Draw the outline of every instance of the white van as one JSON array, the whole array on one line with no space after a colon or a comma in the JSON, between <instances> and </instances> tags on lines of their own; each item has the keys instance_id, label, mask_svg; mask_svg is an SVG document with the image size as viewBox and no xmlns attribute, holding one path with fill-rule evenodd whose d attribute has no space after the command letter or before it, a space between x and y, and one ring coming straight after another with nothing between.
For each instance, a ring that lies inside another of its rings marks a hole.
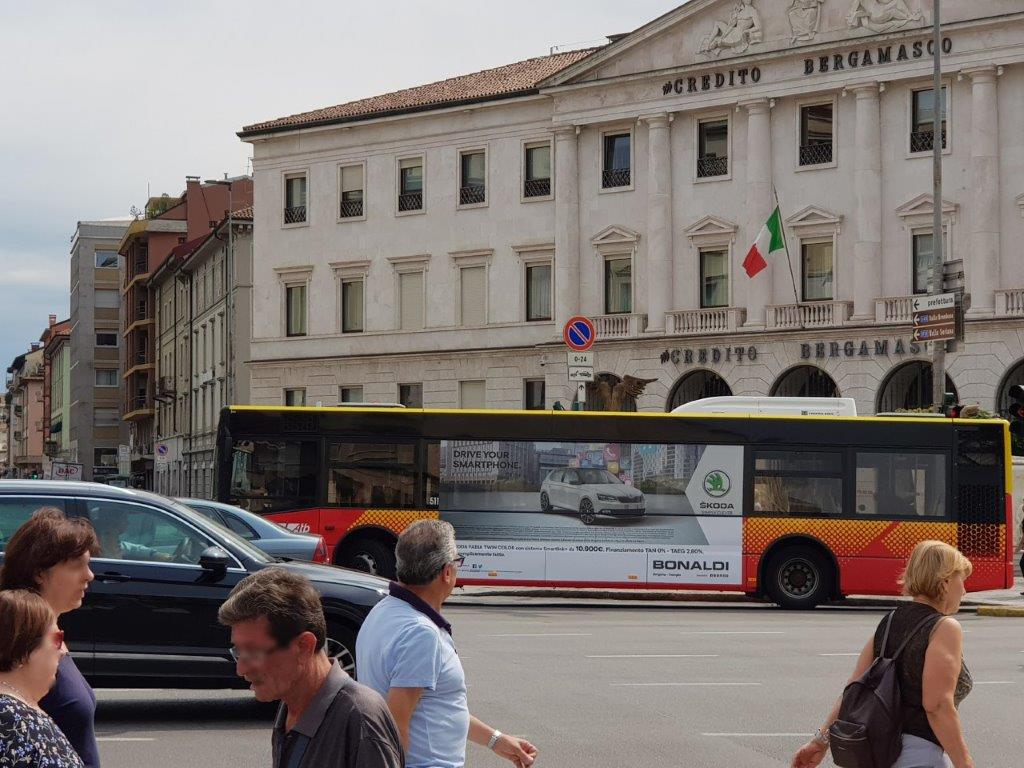
<instances>
[{"instance_id":1,"label":"white van","mask_svg":"<svg viewBox=\"0 0 1024 768\"><path fill-rule=\"evenodd\" d=\"M676 407L671 413L739 414L758 415L795 415L857 417L856 402L851 398L727 396L695 400Z\"/></svg>"}]
</instances>

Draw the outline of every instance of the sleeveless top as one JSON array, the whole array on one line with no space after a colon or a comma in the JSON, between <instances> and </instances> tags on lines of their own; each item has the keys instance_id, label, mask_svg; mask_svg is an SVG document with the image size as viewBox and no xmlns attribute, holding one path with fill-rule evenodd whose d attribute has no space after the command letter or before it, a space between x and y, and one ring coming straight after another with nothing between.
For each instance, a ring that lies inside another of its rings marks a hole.
<instances>
[{"instance_id":1,"label":"sleeveless top","mask_svg":"<svg viewBox=\"0 0 1024 768\"><path fill-rule=\"evenodd\" d=\"M81 673L70 654L66 654L59 661L55 682L49 693L39 702L40 708L52 718L81 758L85 768L100 768L100 759L95 733L96 698L93 691Z\"/></svg>"},{"instance_id":2,"label":"sleeveless top","mask_svg":"<svg viewBox=\"0 0 1024 768\"><path fill-rule=\"evenodd\" d=\"M941 746L928 721L927 714L922 705L922 686L925 655L933 633L943 614L924 603L910 602L900 606L895 610L885 653L892 655L918 623L927 617L931 618L909 642L898 662L897 669L902 699L903 733L913 735ZM973 679L963 660L954 692L954 703L957 708L972 689ZM882 653L881 644L888 616L879 623L874 636L874 652L876 657Z\"/></svg>"}]
</instances>

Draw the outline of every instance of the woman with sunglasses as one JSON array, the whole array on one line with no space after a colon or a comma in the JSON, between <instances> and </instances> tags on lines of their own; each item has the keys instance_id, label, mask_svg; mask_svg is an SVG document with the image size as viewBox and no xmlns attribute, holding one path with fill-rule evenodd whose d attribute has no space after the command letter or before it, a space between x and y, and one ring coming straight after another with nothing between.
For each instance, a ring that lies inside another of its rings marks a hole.
<instances>
[{"instance_id":1,"label":"woman with sunglasses","mask_svg":"<svg viewBox=\"0 0 1024 768\"><path fill-rule=\"evenodd\" d=\"M90 567L90 557L100 551L98 541L90 523L85 518L68 518L58 509L50 507L37 510L12 536L6 547L5 560L0 576L0 590L28 590L42 597L56 618L80 607L86 590L93 577ZM96 698L92 690L78 669L66 647L62 648L55 680L51 677L52 688L41 697L40 708L54 720L70 742L86 768L99 768L100 763L95 733Z\"/></svg>"},{"instance_id":2,"label":"woman with sunglasses","mask_svg":"<svg viewBox=\"0 0 1024 768\"><path fill-rule=\"evenodd\" d=\"M58 629L54 612L40 594L27 590L9 590L0 592L0 766L17 766L21 768L82 768L84 763L53 719L42 710L40 702L54 684L60 659L66 654L63 642L63 633Z\"/></svg>"}]
</instances>

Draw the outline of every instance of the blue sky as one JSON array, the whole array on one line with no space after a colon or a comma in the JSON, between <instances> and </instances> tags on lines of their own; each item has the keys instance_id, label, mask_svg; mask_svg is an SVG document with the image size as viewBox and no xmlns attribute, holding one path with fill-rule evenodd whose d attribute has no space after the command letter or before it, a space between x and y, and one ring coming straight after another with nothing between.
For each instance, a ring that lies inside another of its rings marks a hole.
<instances>
[{"instance_id":1,"label":"blue sky","mask_svg":"<svg viewBox=\"0 0 1024 768\"><path fill-rule=\"evenodd\" d=\"M70 1L0 4L0 158L6 183L0 186L0 362L4 367L42 333L51 312L66 318L69 308L69 244L78 220L127 216L132 205L142 208L148 192L179 194L187 174L208 177L246 173L250 148L234 135L242 125L546 54L551 46L578 47L603 40L604 35L632 30L680 4L671 0L584 0L484 2L464 0L355 2L254 0L246 3L184 0L171 4Z\"/></svg>"}]
</instances>

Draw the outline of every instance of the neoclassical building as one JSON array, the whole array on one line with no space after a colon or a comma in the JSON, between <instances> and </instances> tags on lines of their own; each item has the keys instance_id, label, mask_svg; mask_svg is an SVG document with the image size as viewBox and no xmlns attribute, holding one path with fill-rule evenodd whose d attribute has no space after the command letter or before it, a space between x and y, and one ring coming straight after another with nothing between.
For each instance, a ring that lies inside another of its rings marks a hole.
<instances>
[{"instance_id":1,"label":"neoclassical building","mask_svg":"<svg viewBox=\"0 0 1024 768\"><path fill-rule=\"evenodd\" d=\"M931 77L931 3L920 0L694 0L599 48L550 55L398 92L248 126L239 135L254 147L255 199L251 398L257 403L396 401L429 407L539 408L573 399L560 330L568 317L583 313L598 327L595 366L601 374L653 379L636 405L658 411L695 398L721 394L837 394L855 398L862 414L931 403L930 344L913 342L912 303L928 286L934 205L941 205L947 280L966 294L965 339L947 356L948 384L963 401L997 409L1007 384L1024 381L1024 13L1019 0L943 3L943 95L935 99ZM746 251L777 203L781 211L788 250L753 279L741 267ZM944 199L932 200L932 149L934 140L943 144ZM942 136L933 133L934 110L941 109Z\"/></svg>"}]
</instances>

